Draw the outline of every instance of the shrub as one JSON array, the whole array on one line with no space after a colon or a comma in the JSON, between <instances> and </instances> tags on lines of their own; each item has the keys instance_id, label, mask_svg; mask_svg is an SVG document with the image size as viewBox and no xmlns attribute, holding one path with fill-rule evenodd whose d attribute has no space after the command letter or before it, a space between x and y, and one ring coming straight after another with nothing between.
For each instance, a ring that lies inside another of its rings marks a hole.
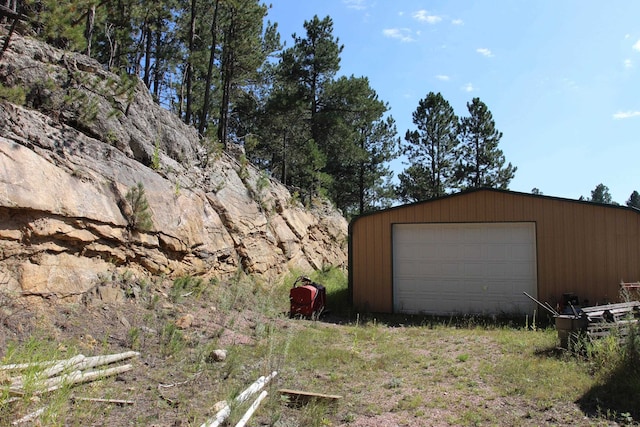
<instances>
[{"instance_id":1,"label":"shrub","mask_svg":"<svg viewBox=\"0 0 640 427\"><path fill-rule=\"evenodd\" d=\"M138 182L137 186L131 187L125 197L130 206L131 210L128 220L131 228L138 230L147 231L152 229L153 225L152 215L151 214L146 196L144 187L142 183Z\"/></svg>"},{"instance_id":2,"label":"shrub","mask_svg":"<svg viewBox=\"0 0 640 427\"><path fill-rule=\"evenodd\" d=\"M174 280L169 297L174 302L178 302L182 297L193 294L194 296L199 297L207 289L207 284L203 279L190 276L183 276Z\"/></svg>"},{"instance_id":3,"label":"shrub","mask_svg":"<svg viewBox=\"0 0 640 427\"><path fill-rule=\"evenodd\" d=\"M156 141L154 145L154 149L152 157L152 169L156 171L160 171L160 146L158 141Z\"/></svg>"},{"instance_id":4,"label":"shrub","mask_svg":"<svg viewBox=\"0 0 640 427\"><path fill-rule=\"evenodd\" d=\"M26 93L24 88L16 86L12 87L5 86L0 83L0 99L3 99L15 104L20 105L24 105L26 98Z\"/></svg>"}]
</instances>

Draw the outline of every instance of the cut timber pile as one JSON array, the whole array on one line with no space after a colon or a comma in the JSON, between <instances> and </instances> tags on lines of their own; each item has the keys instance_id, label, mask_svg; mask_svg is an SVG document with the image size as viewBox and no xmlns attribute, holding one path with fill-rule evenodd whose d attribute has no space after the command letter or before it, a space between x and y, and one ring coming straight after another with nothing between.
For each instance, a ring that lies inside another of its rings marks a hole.
<instances>
[{"instance_id":1,"label":"cut timber pile","mask_svg":"<svg viewBox=\"0 0 640 427\"><path fill-rule=\"evenodd\" d=\"M640 302L636 301L583 308L582 311L587 318L587 335L591 338L598 338L608 336L613 332L617 333L620 337L625 337L628 335L630 326L637 323L640 312Z\"/></svg>"},{"instance_id":2,"label":"cut timber pile","mask_svg":"<svg viewBox=\"0 0 640 427\"><path fill-rule=\"evenodd\" d=\"M629 335L630 327L637 324L640 317L640 301L632 301L623 303L611 304L580 308L575 310L574 315L558 315L555 317L556 323L556 327L560 341L561 347L568 348L569 342L574 340L579 336L584 334L590 339L596 339L605 337L614 334L619 338L623 339Z\"/></svg>"},{"instance_id":3,"label":"cut timber pile","mask_svg":"<svg viewBox=\"0 0 640 427\"><path fill-rule=\"evenodd\" d=\"M94 381L129 371L133 368L131 364L127 364L99 369L94 368L111 364L139 356L138 352L130 351L122 353L90 357L78 355L66 360L51 361L6 365L0 365L0 372L23 371L28 369L41 370L29 375L19 374L1 381L3 386L8 385L8 394L13 397L7 401L10 402L27 395L26 384L30 395L39 395L53 391L65 386ZM45 408L41 408L12 423L16 425L31 421L44 412ZM100 399L104 402L123 404L131 404L131 401Z\"/></svg>"},{"instance_id":4,"label":"cut timber pile","mask_svg":"<svg viewBox=\"0 0 640 427\"><path fill-rule=\"evenodd\" d=\"M128 352L101 356L87 357L78 355L66 360L7 365L0 366L0 371L23 370L36 367L49 367L35 374L35 380L32 386L38 395L58 389L64 385L69 385L88 382L126 372L132 369L132 365L128 364L102 369L92 370L91 368L102 366L139 356L138 352L132 351ZM24 395L25 378L22 374L9 379L9 394L16 396Z\"/></svg>"}]
</instances>

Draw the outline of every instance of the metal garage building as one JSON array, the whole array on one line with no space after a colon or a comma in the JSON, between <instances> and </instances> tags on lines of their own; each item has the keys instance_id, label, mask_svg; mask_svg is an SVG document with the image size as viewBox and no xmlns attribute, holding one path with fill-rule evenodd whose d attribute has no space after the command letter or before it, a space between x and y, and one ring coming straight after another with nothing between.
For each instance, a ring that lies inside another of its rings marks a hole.
<instances>
[{"instance_id":1,"label":"metal garage building","mask_svg":"<svg viewBox=\"0 0 640 427\"><path fill-rule=\"evenodd\" d=\"M478 189L417 203L395 207L358 217L351 222L349 232L349 290L353 305L358 310L387 313L463 314L499 314L531 312L535 306L522 292L555 305L565 293L573 293L590 304L618 301L621 281L634 282L640 280L640 211L631 208L492 189Z\"/></svg>"}]
</instances>

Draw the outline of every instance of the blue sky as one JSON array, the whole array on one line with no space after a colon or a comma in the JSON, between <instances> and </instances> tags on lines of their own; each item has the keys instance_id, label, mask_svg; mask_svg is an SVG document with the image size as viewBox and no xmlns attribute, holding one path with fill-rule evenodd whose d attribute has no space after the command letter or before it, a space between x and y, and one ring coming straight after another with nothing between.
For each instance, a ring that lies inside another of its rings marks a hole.
<instances>
[{"instance_id":1,"label":"blue sky","mask_svg":"<svg viewBox=\"0 0 640 427\"><path fill-rule=\"evenodd\" d=\"M289 48L292 44L292 34L305 35L303 23L317 15L321 18L330 15L334 23L334 34L344 46L340 75L368 76L372 87L389 106L402 138L408 129L414 129L411 116L419 101L432 91L442 93L460 117L468 114L466 103L477 96L488 106L503 137L500 146L508 161L519 168L510 185L510 190L530 192L535 186L546 195L571 198L588 197L599 182L608 186L614 201L624 204L633 190L640 190L640 0L621 0L606 2L587 0L504 0L500 1L446 0L273 0L267 19L278 23L281 38ZM392 164L396 175L406 167L399 161Z\"/></svg>"}]
</instances>

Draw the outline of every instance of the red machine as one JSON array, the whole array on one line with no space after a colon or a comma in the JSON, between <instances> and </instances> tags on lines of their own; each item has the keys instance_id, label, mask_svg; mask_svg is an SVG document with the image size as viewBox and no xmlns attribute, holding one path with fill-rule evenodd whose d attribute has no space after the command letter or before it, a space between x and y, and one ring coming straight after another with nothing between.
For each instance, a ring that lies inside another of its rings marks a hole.
<instances>
[{"instance_id":1,"label":"red machine","mask_svg":"<svg viewBox=\"0 0 640 427\"><path fill-rule=\"evenodd\" d=\"M326 291L324 286L316 283L304 276L300 276L294 283L290 293L290 317L297 315L312 318L319 318L324 309L326 301Z\"/></svg>"}]
</instances>

